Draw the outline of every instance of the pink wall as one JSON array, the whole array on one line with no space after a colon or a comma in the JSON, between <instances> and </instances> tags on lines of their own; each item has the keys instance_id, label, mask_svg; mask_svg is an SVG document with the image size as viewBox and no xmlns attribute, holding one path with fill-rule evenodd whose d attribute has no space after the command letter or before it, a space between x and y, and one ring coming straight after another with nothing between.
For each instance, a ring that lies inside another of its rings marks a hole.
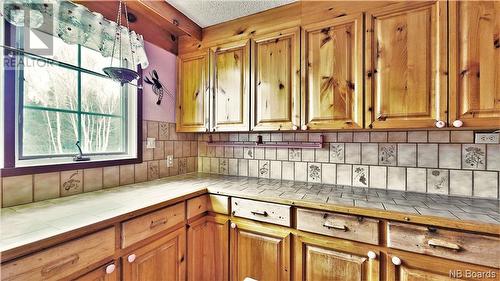
<instances>
[{"instance_id":1,"label":"pink wall","mask_svg":"<svg viewBox=\"0 0 500 281\"><path fill-rule=\"evenodd\" d=\"M149 65L143 72L143 77L150 77L150 73L154 70L156 70L163 85L166 88L171 92L173 96L168 96L165 90L164 95L160 105L156 105L157 97L152 90L152 86L143 82L144 89L143 92L143 119L167 122L175 122L175 104L176 82L176 55L164 50L149 42L145 42L145 49L148 57Z\"/></svg>"}]
</instances>

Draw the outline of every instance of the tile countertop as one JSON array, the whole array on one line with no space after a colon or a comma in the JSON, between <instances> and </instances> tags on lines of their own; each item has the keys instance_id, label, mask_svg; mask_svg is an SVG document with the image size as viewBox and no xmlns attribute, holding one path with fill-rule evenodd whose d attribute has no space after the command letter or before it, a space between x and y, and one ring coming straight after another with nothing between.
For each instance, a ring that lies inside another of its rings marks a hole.
<instances>
[{"instance_id":1,"label":"tile countertop","mask_svg":"<svg viewBox=\"0 0 500 281\"><path fill-rule=\"evenodd\" d=\"M453 227L465 227L469 230L476 230L483 226L498 232L500 221L499 200L476 199L367 188L350 187L264 179L192 173L184 175L87 193L1 209L0 228L0 252L10 251L23 246L97 224L122 216L121 220L127 219L124 215L159 204L189 196L193 197L206 192L242 197L306 207L398 220L420 223L435 223L442 226Z\"/></svg>"}]
</instances>

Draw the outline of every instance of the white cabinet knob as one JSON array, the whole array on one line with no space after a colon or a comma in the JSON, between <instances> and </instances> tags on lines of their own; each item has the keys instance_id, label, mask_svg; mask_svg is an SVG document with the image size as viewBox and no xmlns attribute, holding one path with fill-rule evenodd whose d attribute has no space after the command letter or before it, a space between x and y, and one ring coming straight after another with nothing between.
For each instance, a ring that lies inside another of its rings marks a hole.
<instances>
[{"instance_id":1,"label":"white cabinet knob","mask_svg":"<svg viewBox=\"0 0 500 281\"><path fill-rule=\"evenodd\" d=\"M116 267L115 264L111 264L107 266L105 270L106 272L106 274L110 274L114 272Z\"/></svg>"},{"instance_id":2,"label":"white cabinet knob","mask_svg":"<svg viewBox=\"0 0 500 281\"><path fill-rule=\"evenodd\" d=\"M129 263L131 263L135 261L136 257L136 255L134 254L132 254L128 256L127 259Z\"/></svg>"},{"instance_id":3,"label":"white cabinet knob","mask_svg":"<svg viewBox=\"0 0 500 281\"><path fill-rule=\"evenodd\" d=\"M293 130L298 130L298 126L294 125L292 127Z\"/></svg>"},{"instance_id":4,"label":"white cabinet knob","mask_svg":"<svg viewBox=\"0 0 500 281\"><path fill-rule=\"evenodd\" d=\"M375 259L377 257L376 253L372 251L368 251L367 255L369 259Z\"/></svg>"},{"instance_id":5,"label":"white cabinet knob","mask_svg":"<svg viewBox=\"0 0 500 281\"><path fill-rule=\"evenodd\" d=\"M301 130L307 130L308 128L308 126L306 125L302 125L301 128Z\"/></svg>"},{"instance_id":6,"label":"white cabinet knob","mask_svg":"<svg viewBox=\"0 0 500 281\"><path fill-rule=\"evenodd\" d=\"M391 260L393 264L399 266L397 265L401 265L401 259L399 257L395 256L393 256Z\"/></svg>"},{"instance_id":7,"label":"white cabinet knob","mask_svg":"<svg viewBox=\"0 0 500 281\"><path fill-rule=\"evenodd\" d=\"M231 228L235 229L233 228L236 228L237 225L235 223L231 223L230 227L231 225Z\"/></svg>"},{"instance_id":8,"label":"white cabinet knob","mask_svg":"<svg viewBox=\"0 0 500 281\"><path fill-rule=\"evenodd\" d=\"M435 124L435 125L437 128L441 128L445 127L446 123L444 121L440 120L438 120Z\"/></svg>"},{"instance_id":9,"label":"white cabinet knob","mask_svg":"<svg viewBox=\"0 0 500 281\"><path fill-rule=\"evenodd\" d=\"M459 128L463 126L463 122L460 120L457 120L453 121L453 126L457 128Z\"/></svg>"}]
</instances>

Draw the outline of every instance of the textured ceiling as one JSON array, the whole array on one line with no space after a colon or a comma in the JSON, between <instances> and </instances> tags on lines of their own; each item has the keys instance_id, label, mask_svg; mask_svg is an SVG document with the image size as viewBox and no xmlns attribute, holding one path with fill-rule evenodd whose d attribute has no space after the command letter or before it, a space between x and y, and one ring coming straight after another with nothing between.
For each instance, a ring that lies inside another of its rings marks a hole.
<instances>
[{"instance_id":1,"label":"textured ceiling","mask_svg":"<svg viewBox=\"0 0 500 281\"><path fill-rule=\"evenodd\" d=\"M291 3L298 0L165 0L196 23L202 28L241 17L253 14L276 7Z\"/></svg>"}]
</instances>

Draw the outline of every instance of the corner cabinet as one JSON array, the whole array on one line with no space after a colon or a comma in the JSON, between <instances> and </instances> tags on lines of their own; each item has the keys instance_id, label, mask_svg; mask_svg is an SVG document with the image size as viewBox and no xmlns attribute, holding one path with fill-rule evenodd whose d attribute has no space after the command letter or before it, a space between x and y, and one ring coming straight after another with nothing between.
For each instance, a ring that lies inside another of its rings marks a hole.
<instances>
[{"instance_id":1,"label":"corner cabinet","mask_svg":"<svg viewBox=\"0 0 500 281\"><path fill-rule=\"evenodd\" d=\"M176 130L180 132L203 132L208 131L209 123L209 60L208 51L199 52L183 55L178 58L178 92L176 104Z\"/></svg>"},{"instance_id":2,"label":"corner cabinet","mask_svg":"<svg viewBox=\"0 0 500 281\"><path fill-rule=\"evenodd\" d=\"M249 103L250 101L250 44L248 40L222 45L211 49L210 64L213 94L211 101L211 125L212 131L248 131L250 127Z\"/></svg>"},{"instance_id":3,"label":"corner cabinet","mask_svg":"<svg viewBox=\"0 0 500 281\"><path fill-rule=\"evenodd\" d=\"M231 222L230 248L231 264L231 272L232 280L264 280L285 281L290 280L291 276L290 258L291 236L290 231L286 228L247 221Z\"/></svg>"},{"instance_id":4,"label":"corner cabinet","mask_svg":"<svg viewBox=\"0 0 500 281\"><path fill-rule=\"evenodd\" d=\"M500 7L499 1L450 1L450 97L450 122L458 121L457 126L474 127L488 127L497 128L500 124Z\"/></svg>"},{"instance_id":5,"label":"corner cabinet","mask_svg":"<svg viewBox=\"0 0 500 281\"><path fill-rule=\"evenodd\" d=\"M366 69L365 73L367 106L366 111L366 126L370 128L430 128L436 126L441 127L446 125L447 115L447 74L448 70L447 61L447 1L442 1L399 3L368 12L366 16Z\"/></svg>"},{"instance_id":6,"label":"corner cabinet","mask_svg":"<svg viewBox=\"0 0 500 281\"><path fill-rule=\"evenodd\" d=\"M251 96L251 130L259 131L268 130L296 130L300 124L300 28L292 28L269 34L255 37L252 43L252 66L251 81L252 79Z\"/></svg>"},{"instance_id":7,"label":"corner cabinet","mask_svg":"<svg viewBox=\"0 0 500 281\"><path fill-rule=\"evenodd\" d=\"M362 59L363 17L359 15L347 16L315 24L308 25L303 28L302 47L304 54L303 69L304 75L302 93L302 129L320 130L327 129L354 129L363 127L363 63Z\"/></svg>"}]
</instances>

